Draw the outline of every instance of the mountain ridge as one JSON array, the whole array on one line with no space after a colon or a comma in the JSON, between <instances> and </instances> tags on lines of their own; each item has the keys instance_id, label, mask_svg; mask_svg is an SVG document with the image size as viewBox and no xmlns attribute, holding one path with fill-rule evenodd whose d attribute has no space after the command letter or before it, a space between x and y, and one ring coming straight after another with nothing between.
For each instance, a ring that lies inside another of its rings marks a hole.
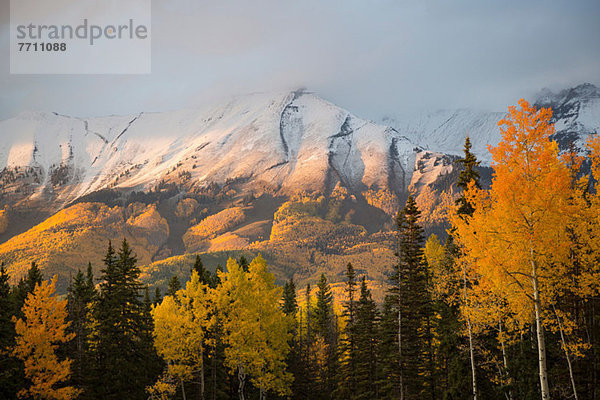
<instances>
[{"instance_id":1,"label":"mountain ridge","mask_svg":"<svg viewBox=\"0 0 600 400\"><path fill-rule=\"evenodd\" d=\"M487 148L501 139L497 123L504 113L488 113L469 110L438 111L399 119L387 118L385 125L362 119L306 90L246 95L203 109L81 119L48 112L26 112L0 123L0 213L0 261L5 261L14 280L22 275L31 261L39 261L47 273L59 273L59 286L64 289L73 270L90 260L97 270L107 241L127 238L138 250L145 265L185 254L242 251L263 254L275 267L279 279L293 277L301 282L324 272L340 278L348 261L384 281L386 263L394 262L393 217L411 191L415 194L427 231L445 234L441 211L456 193L453 187L458 171L454 162L462 152L465 134L469 132L476 153L483 162L480 171L484 187L490 182L492 172ZM600 121L600 96L595 85L586 85L554 94L546 91L535 104L555 108L556 139L563 151L572 143L581 151L588 133L597 132Z\"/></svg>"}]
</instances>

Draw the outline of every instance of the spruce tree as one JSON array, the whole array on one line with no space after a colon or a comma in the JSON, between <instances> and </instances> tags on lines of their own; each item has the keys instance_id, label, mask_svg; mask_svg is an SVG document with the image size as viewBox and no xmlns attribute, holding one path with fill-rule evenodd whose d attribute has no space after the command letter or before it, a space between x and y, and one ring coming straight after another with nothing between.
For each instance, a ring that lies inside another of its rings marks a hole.
<instances>
[{"instance_id":1,"label":"spruce tree","mask_svg":"<svg viewBox=\"0 0 600 400\"><path fill-rule=\"evenodd\" d=\"M74 339L68 344L69 356L73 361L71 368L72 373L71 378L72 383L75 387L86 390L86 378L90 372L88 367L90 363L88 343L89 335L89 317L90 307L96 296L96 291L93 282L93 276L91 267L89 263L88 268L87 277L80 269L68 287L67 303L68 319L70 321L69 332L75 335ZM85 391L81 396L86 397Z\"/></svg>"},{"instance_id":2,"label":"spruce tree","mask_svg":"<svg viewBox=\"0 0 600 400\"><path fill-rule=\"evenodd\" d=\"M458 207L458 213L465 215L472 215L474 210L472 205L468 203L464 195L464 192L472 181L477 188L481 188L479 182L480 176L479 172L475 169L480 163L471 151L472 145L469 136L466 135L464 147L464 157L456 161L462 165L462 166L457 183L458 187L463 190L463 194L455 201Z\"/></svg>"},{"instance_id":3,"label":"spruce tree","mask_svg":"<svg viewBox=\"0 0 600 400\"><path fill-rule=\"evenodd\" d=\"M423 229L418 223L420 212L417 207L414 198L410 195L403 210L397 215L398 241L398 263L395 267L392 279L393 286L390 291L398 304L397 326L399 365L399 379L400 397L410 400L420 398L424 395L429 398L434 398L433 375L433 360L431 322L432 312L428 273L423 258L423 251L422 247L424 243Z\"/></svg>"},{"instance_id":4,"label":"spruce tree","mask_svg":"<svg viewBox=\"0 0 600 400\"><path fill-rule=\"evenodd\" d=\"M333 297L330 286L324 274L321 274L319 281L317 285L318 290L316 295L317 299L316 307L313 312L314 316L314 330L316 334L320 334L323 338L328 339L332 335L333 317Z\"/></svg>"},{"instance_id":5,"label":"spruce tree","mask_svg":"<svg viewBox=\"0 0 600 400\"><path fill-rule=\"evenodd\" d=\"M291 331L292 335L290 342L289 340L290 351L287 357L286 363L289 371L294 377L292 388L293 397L297 398L302 391L305 383L305 364L303 361L302 343L299 332L298 322L296 318L298 310L298 305L296 295L296 287L292 278L284 284L283 295L283 312L294 320Z\"/></svg>"},{"instance_id":6,"label":"spruce tree","mask_svg":"<svg viewBox=\"0 0 600 400\"><path fill-rule=\"evenodd\" d=\"M355 337L356 332L355 319L355 307L356 277L354 269L351 263L347 263L345 295L347 300L344 303L343 315L345 319L345 326L341 340L340 338L339 355L341 362L338 377L338 382L336 390L336 397L341 398L347 398L356 392L356 381L355 376L357 359Z\"/></svg>"},{"instance_id":7,"label":"spruce tree","mask_svg":"<svg viewBox=\"0 0 600 400\"><path fill-rule=\"evenodd\" d=\"M0 352L7 348L11 344L14 333L14 324L12 321L12 314L13 304L10 296L11 290L9 283L9 276L3 264L0 267Z\"/></svg>"},{"instance_id":8,"label":"spruce tree","mask_svg":"<svg viewBox=\"0 0 600 400\"><path fill-rule=\"evenodd\" d=\"M377 378L376 383L380 398L385 399L400 399L401 388L402 378L401 380L400 356L398 342L398 298L393 294L387 294L384 298L378 332L377 350L379 361L377 367Z\"/></svg>"},{"instance_id":9,"label":"spruce tree","mask_svg":"<svg viewBox=\"0 0 600 400\"><path fill-rule=\"evenodd\" d=\"M153 301L153 305L155 305L159 304L162 300L162 294L160 288L157 286L155 289L154 297Z\"/></svg>"},{"instance_id":10,"label":"spruce tree","mask_svg":"<svg viewBox=\"0 0 600 400\"><path fill-rule=\"evenodd\" d=\"M90 345L96 367L92 384L96 397L106 399L145 399L145 387L154 381L153 371L148 368L149 351L147 338L151 328L148 324L149 319L140 298L142 286L139 280L139 270L136 259L126 240L124 240L117 255L110 243L104 260L105 266L102 272L99 297L93 308L93 328L90 334Z\"/></svg>"},{"instance_id":11,"label":"spruce tree","mask_svg":"<svg viewBox=\"0 0 600 400\"><path fill-rule=\"evenodd\" d=\"M23 383L23 362L12 356L10 350L15 345L15 325L11 318L16 314L16 292L10 288L9 277L3 263L0 267L0 398L11 399L16 397L18 391Z\"/></svg>"},{"instance_id":12,"label":"spruce tree","mask_svg":"<svg viewBox=\"0 0 600 400\"><path fill-rule=\"evenodd\" d=\"M337 370L337 333L333 310L333 297L330 286L324 274L321 274L317 287L318 289L316 306L313 313L314 317L314 324L315 340L313 344L315 347L314 357L318 359L317 364L321 365L316 372L318 376L318 392L321 397L327 399L331 398L335 383L335 378Z\"/></svg>"},{"instance_id":13,"label":"spruce tree","mask_svg":"<svg viewBox=\"0 0 600 400\"><path fill-rule=\"evenodd\" d=\"M212 281L210 272L205 268L201 259L199 255L196 255L194 264L192 268L192 271L196 271L197 272L201 282L205 284L210 286L211 282Z\"/></svg>"},{"instance_id":14,"label":"spruce tree","mask_svg":"<svg viewBox=\"0 0 600 400\"><path fill-rule=\"evenodd\" d=\"M167 291L166 295L169 296L175 297L176 292L182 288L181 284L179 279L177 275L173 275L170 281L169 282Z\"/></svg>"},{"instance_id":15,"label":"spruce tree","mask_svg":"<svg viewBox=\"0 0 600 400\"><path fill-rule=\"evenodd\" d=\"M22 317L21 309L23 305L28 294L33 293L35 286L41 284L43 280L43 276L36 263L32 262L30 267L25 278L21 278L17 286L14 291L17 313L18 318Z\"/></svg>"},{"instance_id":16,"label":"spruce tree","mask_svg":"<svg viewBox=\"0 0 600 400\"><path fill-rule=\"evenodd\" d=\"M356 305L355 328L354 332L355 336L356 357L355 368L355 381L354 399L367 400L379 398L379 393L377 384L378 356L378 313L377 306L366 283L366 277L363 276L360 287L360 296Z\"/></svg>"},{"instance_id":17,"label":"spruce tree","mask_svg":"<svg viewBox=\"0 0 600 400\"><path fill-rule=\"evenodd\" d=\"M239 259L238 261L238 265L241 267L244 272L249 272L249 263L247 259L243 254Z\"/></svg>"},{"instance_id":18,"label":"spruce tree","mask_svg":"<svg viewBox=\"0 0 600 400\"><path fill-rule=\"evenodd\" d=\"M296 296L296 287L292 277L289 281L285 282L284 286L283 295L283 310L286 315L294 316L295 317L298 307Z\"/></svg>"}]
</instances>

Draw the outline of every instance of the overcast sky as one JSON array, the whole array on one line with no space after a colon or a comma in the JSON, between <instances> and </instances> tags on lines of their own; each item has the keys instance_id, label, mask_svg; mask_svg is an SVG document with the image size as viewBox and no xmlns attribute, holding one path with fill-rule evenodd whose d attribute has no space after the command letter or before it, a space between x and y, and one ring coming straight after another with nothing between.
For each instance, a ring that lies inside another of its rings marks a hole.
<instances>
[{"instance_id":1,"label":"overcast sky","mask_svg":"<svg viewBox=\"0 0 600 400\"><path fill-rule=\"evenodd\" d=\"M558 89L586 82L600 85L600 0L559 1L361 0L279 0L265 1L243 0L154 0L152 6L152 74L145 75L9 75L9 0L0 0L0 91L0 118L6 118L26 109L45 110L80 116L123 114L191 107L233 95L304 87L360 116L376 119L387 113L403 113L411 110L466 107L503 111L521 97L530 98L542 88Z\"/></svg>"}]
</instances>

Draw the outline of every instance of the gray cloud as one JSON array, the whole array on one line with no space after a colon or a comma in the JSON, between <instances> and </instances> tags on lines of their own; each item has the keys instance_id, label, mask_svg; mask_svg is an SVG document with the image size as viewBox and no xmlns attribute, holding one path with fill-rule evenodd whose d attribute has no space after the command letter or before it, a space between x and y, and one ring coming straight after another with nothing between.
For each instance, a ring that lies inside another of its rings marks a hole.
<instances>
[{"instance_id":1,"label":"gray cloud","mask_svg":"<svg viewBox=\"0 0 600 400\"><path fill-rule=\"evenodd\" d=\"M555 89L585 82L600 84L600 4L597 0L567 1L465 1L321 0L285 1L277 0L233 1L161 0L153 2L152 74L133 76L93 76L9 75L9 57L3 57L0 67L0 118L8 117L26 109L39 109L84 116L164 110L192 106L218 98L249 92L287 89L303 86L361 116L376 118L385 113L426 108L472 107L501 110L521 97L529 97L545 86ZM8 55L8 0L0 0L0 52Z\"/></svg>"}]
</instances>

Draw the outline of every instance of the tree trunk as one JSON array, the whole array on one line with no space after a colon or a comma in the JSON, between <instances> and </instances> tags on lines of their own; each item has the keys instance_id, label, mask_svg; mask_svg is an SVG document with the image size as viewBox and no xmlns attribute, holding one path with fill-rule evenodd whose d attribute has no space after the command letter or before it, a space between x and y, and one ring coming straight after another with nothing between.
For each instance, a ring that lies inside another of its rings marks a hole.
<instances>
[{"instance_id":1,"label":"tree trunk","mask_svg":"<svg viewBox=\"0 0 600 400\"><path fill-rule=\"evenodd\" d=\"M187 400L186 393L185 394L185 389L183 380L179 381L181 382L182 396L183 400Z\"/></svg>"},{"instance_id":2,"label":"tree trunk","mask_svg":"<svg viewBox=\"0 0 600 400\"><path fill-rule=\"evenodd\" d=\"M244 390L246 375L244 369L244 368L240 363L238 366L238 382L239 380L238 394L239 400L245 400L244 394Z\"/></svg>"},{"instance_id":3,"label":"tree trunk","mask_svg":"<svg viewBox=\"0 0 600 400\"><path fill-rule=\"evenodd\" d=\"M399 299L398 304L398 340L399 362L399 380L400 400L404 400L404 395L403 372L403 366L402 343L402 316L401 299L400 290L398 296Z\"/></svg>"},{"instance_id":4,"label":"tree trunk","mask_svg":"<svg viewBox=\"0 0 600 400\"><path fill-rule=\"evenodd\" d=\"M562 323L554 306L553 305L555 315L557 319L562 345L566 358L568 365L569 373L574 395L574 400L578 400L578 396L575 383L571 361L566 344L563 330Z\"/></svg>"},{"instance_id":5,"label":"tree trunk","mask_svg":"<svg viewBox=\"0 0 600 400\"><path fill-rule=\"evenodd\" d=\"M263 385L261 383L260 390L260 400L266 400L267 398L266 390L265 390Z\"/></svg>"},{"instance_id":6,"label":"tree trunk","mask_svg":"<svg viewBox=\"0 0 600 400\"><path fill-rule=\"evenodd\" d=\"M204 353L202 349L201 354L201 358L202 360L199 373L200 383L199 400L204 400L205 385L204 366Z\"/></svg>"},{"instance_id":7,"label":"tree trunk","mask_svg":"<svg viewBox=\"0 0 600 400\"><path fill-rule=\"evenodd\" d=\"M217 353L217 345L216 343L217 339L215 338L213 346L213 356L211 362L211 367L212 389L212 400L216 400L217 382L217 359L216 361Z\"/></svg>"},{"instance_id":8,"label":"tree trunk","mask_svg":"<svg viewBox=\"0 0 600 400\"><path fill-rule=\"evenodd\" d=\"M477 390L476 377L475 360L474 355L473 341L472 328L469 315L466 315L466 319L468 331L469 345L470 359L472 375L472 388L473 400L478 400ZM463 276L463 286L465 306L466 306L468 301L467 292L467 285L466 268L463 264L462 268Z\"/></svg>"},{"instance_id":9,"label":"tree trunk","mask_svg":"<svg viewBox=\"0 0 600 400\"><path fill-rule=\"evenodd\" d=\"M532 270L532 280L534 299L534 306L536 325L536 332L538 348L538 354L539 374L542 400L549 400L550 398L549 388L547 375L546 358L546 352L543 328L541 320L541 303L539 289L538 285L539 285L537 274L537 270L533 254L533 246L530 246L530 259Z\"/></svg>"},{"instance_id":10,"label":"tree trunk","mask_svg":"<svg viewBox=\"0 0 600 400\"><path fill-rule=\"evenodd\" d=\"M501 341L501 347L503 359L504 371L503 375L505 375L505 379L507 379L507 383L509 378L508 367L508 361L505 346L504 339L502 335L502 324L503 323L499 322L499 329ZM507 395L508 400L512 400L513 399L511 390L509 387Z\"/></svg>"}]
</instances>

